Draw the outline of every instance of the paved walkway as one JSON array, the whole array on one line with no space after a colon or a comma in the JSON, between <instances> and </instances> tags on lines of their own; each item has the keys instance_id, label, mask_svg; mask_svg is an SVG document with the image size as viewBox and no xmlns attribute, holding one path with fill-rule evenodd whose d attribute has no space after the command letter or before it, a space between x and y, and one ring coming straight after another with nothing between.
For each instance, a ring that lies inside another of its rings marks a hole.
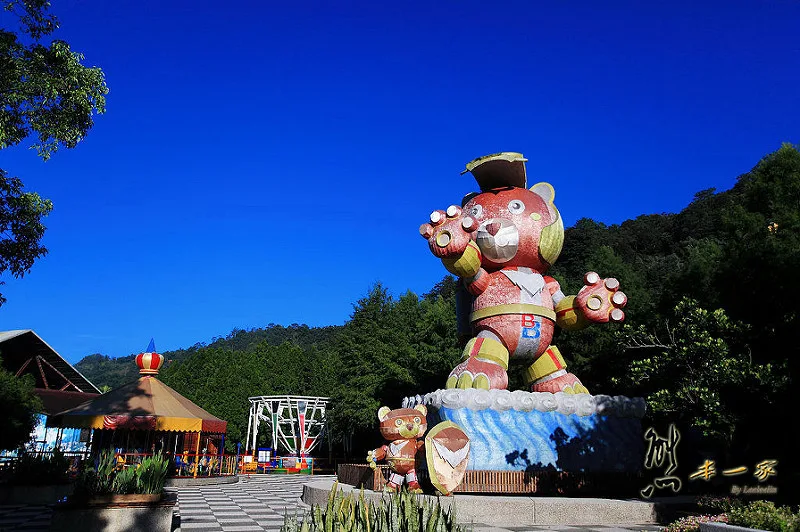
<instances>
[{"instance_id":1,"label":"paved walkway","mask_svg":"<svg viewBox=\"0 0 800 532\"><path fill-rule=\"evenodd\" d=\"M4 532L21 531L48 531L50 523L51 507L47 506L21 505L0 505L0 531Z\"/></svg>"},{"instance_id":2,"label":"paved walkway","mask_svg":"<svg viewBox=\"0 0 800 532\"><path fill-rule=\"evenodd\" d=\"M242 532L259 531L278 532L284 521L284 515L291 515L307 507L300 501L303 484L310 479L304 475L253 475L249 478L243 476L238 483L221 485L177 488L178 500L174 515L173 528L174 532ZM48 531L52 509L47 506L18 506L0 505L0 531ZM474 523L472 530L476 532L531 532L535 531L592 532L647 532L661 530L657 525L626 526L569 526L563 525L499 528L490 527L480 523ZM314 476L315 479L334 478Z\"/></svg>"},{"instance_id":3,"label":"paved walkway","mask_svg":"<svg viewBox=\"0 0 800 532\"><path fill-rule=\"evenodd\" d=\"M304 506L299 500L302 493L302 485L310 479L305 475L251 475L249 479L244 475L238 483L232 484L194 487L177 489L179 496L176 512L180 519L174 522L180 526L176 530L181 532L198 531L248 532L263 531L278 532L283 524L285 515L293 515ZM314 476L314 478L334 478Z\"/></svg>"}]
</instances>

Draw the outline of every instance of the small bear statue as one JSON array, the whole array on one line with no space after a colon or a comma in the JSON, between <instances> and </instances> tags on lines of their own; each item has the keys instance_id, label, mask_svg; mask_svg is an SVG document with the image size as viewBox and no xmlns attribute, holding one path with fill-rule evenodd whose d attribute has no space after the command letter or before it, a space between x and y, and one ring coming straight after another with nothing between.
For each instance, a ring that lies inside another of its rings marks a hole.
<instances>
[{"instance_id":1,"label":"small bear statue","mask_svg":"<svg viewBox=\"0 0 800 532\"><path fill-rule=\"evenodd\" d=\"M378 416L380 423L380 431L389 444L368 452L367 461L371 468L375 469L377 460L386 459L392 471L389 481L384 490L388 492L394 492L399 490L405 479L409 491L413 493L422 493L417 477L415 467L417 451L424 446L423 438L427 430L427 410L425 406L420 404L412 408L403 408L392 410L385 406L379 409Z\"/></svg>"}]
</instances>

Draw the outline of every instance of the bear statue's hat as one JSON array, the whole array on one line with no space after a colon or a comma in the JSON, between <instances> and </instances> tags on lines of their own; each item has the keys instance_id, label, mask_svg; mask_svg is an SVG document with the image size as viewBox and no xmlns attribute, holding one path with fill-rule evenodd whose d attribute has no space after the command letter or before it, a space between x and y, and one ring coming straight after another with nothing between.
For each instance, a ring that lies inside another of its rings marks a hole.
<instances>
[{"instance_id":1,"label":"bear statue's hat","mask_svg":"<svg viewBox=\"0 0 800 532\"><path fill-rule=\"evenodd\" d=\"M467 163L466 168L461 174L469 172L473 175L482 191L505 187L515 187L526 188L526 173L525 164L527 160L521 153L513 152L502 152L481 157Z\"/></svg>"}]
</instances>

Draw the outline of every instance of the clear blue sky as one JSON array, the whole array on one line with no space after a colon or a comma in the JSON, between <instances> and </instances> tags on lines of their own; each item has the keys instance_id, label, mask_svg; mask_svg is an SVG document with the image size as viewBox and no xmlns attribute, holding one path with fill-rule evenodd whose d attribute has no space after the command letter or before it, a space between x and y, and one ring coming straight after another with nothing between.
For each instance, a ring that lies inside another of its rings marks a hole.
<instances>
[{"instance_id":1,"label":"clear blue sky","mask_svg":"<svg viewBox=\"0 0 800 532\"><path fill-rule=\"evenodd\" d=\"M152 335L160 351L187 346L231 331L274 323L341 324L349 318L353 303L380 279L396 296L409 289L422 294L446 273L416 232L431 210L455 203L475 187L472 177L458 173L471 158L499 151L522 151L528 158L529 181L547 180L556 187L556 202L569 226L582 216L614 224L644 213L677 212L702 188L726 188L782 142L800 142L800 3L793 0L762 2L419 2L187 2L55 0L53 10L62 20L57 35L105 71L110 91L107 110L81 145L43 162L23 146L0 152L0 166L55 203L44 242L51 252L21 281L4 276L7 302L0 310L0 329L32 328L71 362L96 352L117 356L143 351Z\"/></svg>"}]
</instances>

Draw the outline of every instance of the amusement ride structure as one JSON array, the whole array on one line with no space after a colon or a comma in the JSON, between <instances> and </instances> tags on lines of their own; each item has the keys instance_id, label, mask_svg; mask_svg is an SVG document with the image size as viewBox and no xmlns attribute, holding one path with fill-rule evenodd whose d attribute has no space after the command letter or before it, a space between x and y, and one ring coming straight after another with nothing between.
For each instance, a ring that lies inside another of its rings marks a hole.
<instances>
[{"instance_id":1,"label":"amusement ride structure","mask_svg":"<svg viewBox=\"0 0 800 532\"><path fill-rule=\"evenodd\" d=\"M245 454L255 454L257 447L257 439L260 423L265 421L272 436L272 448L276 453L280 447L295 456L304 457L319 444L326 429L326 408L329 402L327 397L279 395L275 396L258 396L249 398L251 405L250 409Z\"/></svg>"}]
</instances>

